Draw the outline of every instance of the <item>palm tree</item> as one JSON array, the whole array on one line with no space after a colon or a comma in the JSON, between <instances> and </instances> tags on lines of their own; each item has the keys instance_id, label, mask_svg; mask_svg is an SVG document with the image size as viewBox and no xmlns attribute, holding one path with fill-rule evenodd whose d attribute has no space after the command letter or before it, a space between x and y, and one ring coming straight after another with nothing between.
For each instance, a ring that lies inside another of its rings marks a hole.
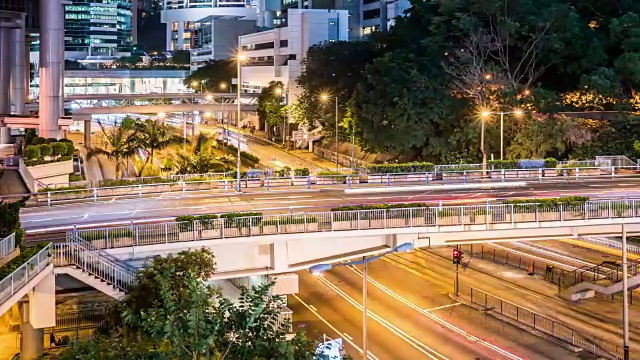
<instances>
[{"instance_id":1,"label":"palm tree","mask_svg":"<svg viewBox=\"0 0 640 360\"><path fill-rule=\"evenodd\" d=\"M177 135L175 128L169 125L154 120L148 119L146 120L136 122L134 126L137 132L137 140L141 148L147 151L148 155L143 164L139 172L142 174L144 169L149 162L152 164L154 163L154 157L156 152L161 151L171 146L181 144L187 140L182 137Z\"/></svg>"},{"instance_id":2,"label":"palm tree","mask_svg":"<svg viewBox=\"0 0 640 360\"><path fill-rule=\"evenodd\" d=\"M103 124L99 122L102 132L106 140L105 148L96 147L89 150L86 155L88 159L98 155L102 155L115 162L116 169L115 170L117 179L125 172L128 172L128 159L136 154L139 147L139 143L137 139L137 133L135 128L131 123L123 121L120 126L106 128Z\"/></svg>"},{"instance_id":3,"label":"palm tree","mask_svg":"<svg viewBox=\"0 0 640 360\"><path fill-rule=\"evenodd\" d=\"M207 173L215 171L223 171L227 168L225 165L217 160L215 155L212 150L215 141L211 138L203 134L200 134L191 148L187 150L177 154L176 161L176 166L178 174L198 174Z\"/></svg>"}]
</instances>

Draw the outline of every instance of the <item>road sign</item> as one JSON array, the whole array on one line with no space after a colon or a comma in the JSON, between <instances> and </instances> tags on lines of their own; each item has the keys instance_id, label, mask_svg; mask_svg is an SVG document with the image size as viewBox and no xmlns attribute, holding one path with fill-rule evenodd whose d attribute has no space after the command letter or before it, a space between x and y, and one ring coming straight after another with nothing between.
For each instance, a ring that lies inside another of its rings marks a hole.
<instances>
[{"instance_id":1,"label":"road sign","mask_svg":"<svg viewBox=\"0 0 640 360\"><path fill-rule=\"evenodd\" d=\"M294 141L300 141L304 140L304 132L300 131L293 131L292 133L292 137Z\"/></svg>"},{"instance_id":2,"label":"road sign","mask_svg":"<svg viewBox=\"0 0 640 360\"><path fill-rule=\"evenodd\" d=\"M315 354L318 355L324 355L323 359L334 360L342 360L342 354L341 356L342 348L342 339L337 339L333 340L320 344L317 348Z\"/></svg>"}]
</instances>

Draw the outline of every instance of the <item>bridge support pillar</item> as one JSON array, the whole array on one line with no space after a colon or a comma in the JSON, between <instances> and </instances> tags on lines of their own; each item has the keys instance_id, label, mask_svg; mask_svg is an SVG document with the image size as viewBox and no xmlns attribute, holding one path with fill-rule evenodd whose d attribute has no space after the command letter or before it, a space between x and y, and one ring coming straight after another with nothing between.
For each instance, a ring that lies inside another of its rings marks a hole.
<instances>
[{"instance_id":1,"label":"bridge support pillar","mask_svg":"<svg viewBox=\"0 0 640 360\"><path fill-rule=\"evenodd\" d=\"M13 56L11 54L11 33L12 29L7 27L2 27L0 30L0 58L4 59L0 64L0 114L7 115L11 113L10 92L11 65ZM10 128L6 127L5 124L0 124L0 144L9 144L10 140Z\"/></svg>"},{"instance_id":2,"label":"bridge support pillar","mask_svg":"<svg viewBox=\"0 0 640 360\"><path fill-rule=\"evenodd\" d=\"M287 243L282 241L278 241L271 245L271 263L272 267L275 272L280 272L287 271L288 267L288 248Z\"/></svg>"},{"instance_id":3,"label":"bridge support pillar","mask_svg":"<svg viewBox=\"0 0 640 360\"><path fill-rule=\"evenodd\" d=\"M91 129L92 123L91 119L87 120L84 120L84 144L85 148L90 148L91 146Z\"/></svg>"},{"instance_id":4,"label":"bridge support pillar","mask_svg":"<svg viewBox=\"0 0 640 360\"><path fill-rule=\"evenodd\" d=\"M40 12L40 20L41 24L40 39L40 102L39 106L40 136L47 138L60 138L58 121L63 112L63 89L64 67L64 13L62 0L41 1Z\"/></svg>"},{"instance_id":5,"label":"bridge support pillar","mask_svg":"<svg viewBox=\"0 0 640 360\"><path fill-rule=\"evenodd\" d=\"M44 328L51 327L55 327L56 319L55 288L55 276L52 271L40 281L28 295L28 301L21 304L21 359L32 360L43 354L44 348Z\"/></svg>"},{"instance_id":6,"label":"bridge support pillar","mask_svg":"<svg viewBox=\"0 0 640 360\"><path fill-rule=\"evenodd\" d=\"M36 312L36 308L29 302L24 302L21 306L21 324L20 359L31 360L35 359L42 355L44 351L44 328L35 328L29 320L31 314Z\"/></svg>"},{"instance_id":7,"label":"bridge support pillar","mask_svg":"<svg viewBox=\"0 0 640 360\"><path fill-rule=\"evenodd\" d=\"M384 235L385 237L385 243L389 248L393 249L400 245L398 242L397 235L395 234L387 234L389 235Z\"/></svg>"}]
</instances>

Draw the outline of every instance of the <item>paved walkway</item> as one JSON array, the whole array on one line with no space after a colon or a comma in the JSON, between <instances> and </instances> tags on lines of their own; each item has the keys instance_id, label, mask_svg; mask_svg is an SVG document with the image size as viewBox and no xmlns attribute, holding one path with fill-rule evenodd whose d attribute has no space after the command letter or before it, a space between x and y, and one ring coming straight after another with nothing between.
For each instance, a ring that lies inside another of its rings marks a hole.
<instances>
[{"instance_id":1,"label":"paved walkway","mask_svg":"<svg viewBox=\"0 0 640 360\"><path fill-rule=\"evenodd\" d=\"M557 286L546 281L541 276L530 276L524 271L491 262L475 257L467 260L468 268L462 266L461 275L461 294L464 294L464 285L478 289L517 305L548 317L584 333L614 342L620 341L622 334L622 301L614 301L599 297L572 302L559 297ZM640 322L632 321L630 325L631 339L635 345L640 345ZM441 248L439 249L430 249L429 252L442 256L448 259L451 255L451 248ZM630 319L640 318L640 306L630 306Z\"/></svg>"}]
</instances>

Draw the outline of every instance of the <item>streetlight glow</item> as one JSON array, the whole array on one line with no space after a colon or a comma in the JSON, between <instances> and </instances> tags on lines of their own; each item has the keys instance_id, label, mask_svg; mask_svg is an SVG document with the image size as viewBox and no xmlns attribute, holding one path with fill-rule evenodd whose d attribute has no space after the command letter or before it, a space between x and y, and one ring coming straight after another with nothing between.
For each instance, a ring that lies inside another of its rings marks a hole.
<instances>
[{"instance_id":1,"label":"streetlight glow","mask_svg":"<svg viewBox=\"0 0 640 360\"><path fill-rule=\"evenodd\" d=\"M513 113L517 116L521 116L523 115L523 111L518 109L516 111L515 109Z\"/></svg>"},{"instance_id":2,"label":"streetlight glow","mask_svg":"<svg viewBox=\"0 0 640 360\"><path fill-rule=\"evenodd\" d=\"M212 116L212 113L210 112L205 112L205 114L204 114L206 118L208 118Z\"/></svg>"},{"instance_id":3,"label":"streetlight glow","mask_svg":"<svg viewBox=\"0 0 640 360\"><path fill-rule=\"evenodd\" d=\"M237 59L240 61L243 61L247 59L247 56L242 54L238 54L240 55L237 55Z\"/></svg>"},{"instance_id":4,"label":"streetlight glow","mask_svg":"<svg viewBox=\"0 0 640 360\"><path fill-rule=\"evenodd\" d=\"M213 95L210 94L206 96L207 101L208 100L212 100L213 99Z\"/></svg>"},{"instance_id":5,"label":"streetlight glow","mask_svg":"<svg viewBox=\"0 0 640 360\"><path fill-rule=\"evenodd\" d=\"M527 89L525 90L524 90L523 94L526 96L530 95L531 91Z\"/></svg>"},{"instance_id":6,"label":"streetlight glow","mask_svg":"<svg viewBox=\"0 0 640 360\"><path fill-rule=\"evenodd\" d=\"M487 117L491 115L491 112L487 111L482 111L481 114L481 116L486 118Z\"/></svg>"},{"instance_id":7,"label":"streetlight glow","mask_svg":"<svg viewBox=\"0 0 640 360\"><path fill-rule=\"evenodd\" d=\"M491 74L485 74L484 77L486 80L491 80L492 76Z\"/></svg>"},{"instance_id":8,"label":"streetlight glow","mask_svg":"<svg viewBox=\"0 0 640 360\"><path fill-rule=\"evenodd\" d=\"M196 87L198 84L198 82L196 81L194 81L191 83L192 87Z\"/></svg>"},{"instance_id":9,"label":"streetlight glow","mask_svg":"<svg viewBox=\"0 0 640 360\"><path fill-rule=\"evenodd\" d=\"M223 82L219 84L219 88L222 90L225 90L227 86L227 84Z\"/></svg>"},{"instance_id":10,"label":"streetlight glow","mask_svg":"<svg viewBox=\"0 0 640 360\"><path fill-rule=\"evenodd\" d=\"M163 112L159 112L161 113L158 113L158 117L163 118L167 115Z\"/></svg>"},{"instance_id":11,"label":"streetlight glow","mask_svg":"<svg viewBox=\"0 0 640 360\"><path fill-rule=\"evenodd\" d=\"M276 90L275 88L275 93L279 95L283 93L281 92L283 92L281 88L277 88Z\"/></svg>"}]
</instances>

